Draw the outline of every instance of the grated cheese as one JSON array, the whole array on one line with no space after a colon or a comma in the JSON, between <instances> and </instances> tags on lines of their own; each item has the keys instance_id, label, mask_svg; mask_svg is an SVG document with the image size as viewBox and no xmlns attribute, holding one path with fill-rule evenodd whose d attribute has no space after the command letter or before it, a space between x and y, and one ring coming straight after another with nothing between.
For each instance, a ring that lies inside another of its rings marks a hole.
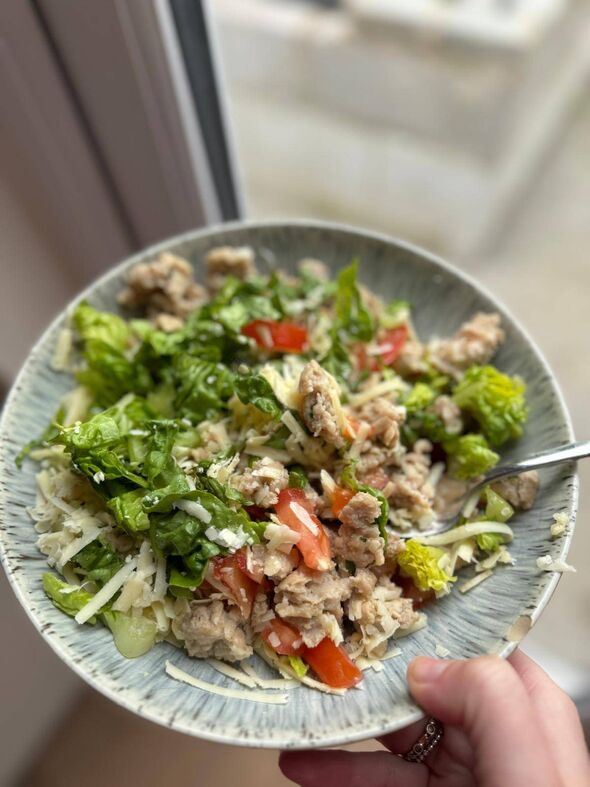
<instances>
[{"instance_id":1,"label":"grated cheese","mask_svg":"<svg viewBox=\"0 0 590 787\"><path fill-rule=\"evenodd\" d=\"M165 558L157 558L156 565L156 572L153 590L153 598L157 600L163 600L167 590L166 567L166 562Z\"/></svg>"},{"instance_id":2,"label":"grated cheese","mask_svg":"<svg viewBox=\"0 0 590 787\"><path fill-rule=\"evenodd\" d=\"M488 570L481 573L477 574L462 584L457 587L460 593L465 593L471 590L480 584L491 576L492 576L493 572L492 570Z\"/></svg>"},{"instance_id":3,"label":"grated cheese","mask_svg":"<svg viewBox=\"0 0 590 787\"><path fill-rule=\"evenodd\" d=\"M443 658L447 658L450 654L450 650L449 650L441 644L437 643L435 647L435 653L438 657Z\"/></svg>"},{"instance_id":4,"label":"grated cheese","mask_svg":"<svg viewBox=\"0 0 590 787\"><path fill-rule=\"evenodd\" d=\"M547 555L537 558L536 564L538 568L544 571L552 571L560 573L576 573L576 569L572 565L568 564L562 559L559 558L555 559L550 556L552 555Z\"/></svg>"},{"instance_id":5,"label":"grated cheese","mask_svg":"<svg viewBox=\"0 0 590 787\"><path fill-rule=\"evenodd\" d=\"M397 629L393 635L393 639L399 639L414 633L426 627L427 623L427 618L425 613L419 613L419 616L416 622L410 626L406 628Z\"/></svg>"},{"instance_id":6,"label":"grated cheese","mask_svg":"<svg viewBox=\"0 0 590 787\"><path fill-rule=\"evenodd\" d=\"M378 383L350 397L349 402L352 407L357 408L373 399L397 392L403 391L407 386L401 378L395 377L395 378Z\"/></svg>"},{"instance_id":7,"label":"grated cheese","mask_svg":"<svg viewBox=\"0 0 590 787\"><path fill-rule=\"evenodd\" d=\"M256 681L244 671L237 669L219 660L210 657L207 661L211 667L212 667L221 674L222 674L249 688L255 688L257 685Z\"/></svg>"},{"instance_id":8,"label":"grated cheese","mask_svg":"<svg viewBox=\"0 0 590 787\"><path fill-rule=\"evenodd\" d=\"M92 617L100 611L100 610L122 586L127 578L134 572L137 566L137 558L132 558L107 582L101 590L96 593L90 601L79 611L75 617L76 622L80 624L87 622Z\"/></svg>"},{"instance_id":9,"label":"grated cheese","mask_svg":"<svg viewBox=\"0 0 590 787\"><path fill-rule=\"evenodd\" d=\"M58 567L62 567L66 564L79 552L98 537L102 529L101 526L95 524L85 528L81 536L73 540L61 550L57 562Z\"/></svg>"},{"instance_id":10,"label":"grated cheese","mask_svg":"<svg viewBox=\"0 0 590 787\"><path fill-rule=\"evenodd\" d=\"M300 681L296 679L285 678L275 679L265 679L258 675L258 674L250 664L244 662L241 666L245 673L252 678L257 686L268 689L281 689L279 688L290 689L300 686Z\"/></svg>"},{"instance_id":11,"label":"grated cheese","mask_svg":"<svg viewBox=\"0 0 590 787\"><path fill-rule=\"evenodd\" d=\"M291 502L289 506L292 512L299 520L312 534L317 536L319 534L320 530L319 526L315 523L307 510L297 502Z\"/></svg>"},{"instance_id":12,"label":"grated cheese","mask_svg":"<svg viewBox=\"0 0 590 787\"><path fill-rule=\"evenodd\" d=\"M73 331L69 328L62 328L58 335L51 364L52 368L56 371L66 371L70 365L71 355L73 347Z\"/></svg>"},{"instance_id":13,"label":"grated cheese","mask_svg":"<svg viewBox=\"0 0 590 787\"><path fill-rule=\"evenodd\" d=\"M569 526L569 516L567 512L563 511L553 515L554 522L550 525L550 534L552 539L555 539L565 534Z\"/></svg>"},{"instance_id":14,"label":"grated cheese","mask_svg":"<svg viewBox=\"0 0 590 787\"><path fill-rule=\"evenodd\" d=\"M212 519L211 513L206 508L196 501L186 500L179 500L172 504L176 508L201 521L207 525Z\"/></svg>"},{"instance_id":15,"label":"grated cheese","mask_svg":"<svg viewBox=\"0 0 590 787\"><path fill-rule=\"evenodd\" d=\"M170 662L166 660L165 667L166 673L172 678L176 680L187 684L204 691L234 699L242 699L254 702L280 705L288 703L288 695L280 693L272 694L268 694L251 690L246 691L225 687L210 683L195 677L185 672L174 665Z\"/></svg>"}]
</instances>

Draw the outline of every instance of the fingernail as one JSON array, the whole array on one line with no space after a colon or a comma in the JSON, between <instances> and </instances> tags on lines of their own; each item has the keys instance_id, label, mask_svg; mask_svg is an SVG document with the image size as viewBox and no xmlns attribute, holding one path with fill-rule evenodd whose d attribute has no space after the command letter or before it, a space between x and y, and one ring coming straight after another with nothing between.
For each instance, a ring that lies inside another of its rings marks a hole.
<instances>
[{"instance_id":1,"label":"fingernail","mask_svg":"<svg viewBox=\"0 0 590 787\"><path fill-rule=\"evenodd\" d=\"M434 682L440 678L449 665L448 661L424 657L418 657L411 662L408 669L408 677L412 680L419 683L430 683Z\"/></svg>"}]
</instances>

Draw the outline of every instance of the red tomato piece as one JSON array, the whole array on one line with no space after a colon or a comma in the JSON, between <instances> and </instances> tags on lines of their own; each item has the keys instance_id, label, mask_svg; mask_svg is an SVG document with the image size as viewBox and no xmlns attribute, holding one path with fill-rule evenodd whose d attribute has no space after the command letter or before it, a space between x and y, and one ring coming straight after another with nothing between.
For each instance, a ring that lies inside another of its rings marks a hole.
<instances>
[{"instance_id":1,"label":"red tomato piece","mask_svg":"<svg viewBox=\"0 0 590 787\"><path fill-rule=\"evenodd\" d=\"M385 331L379 338L380 361L386 366L392 365L401 353L408 338L408 328L405 324L398 327Z\"/></svg>"},{"instance_id":2,"label":"red tomato piece","mask_svg":"<svg viewBox=\"0 0 590 787\"><path fill-rule=\"evenodd\" d=\"M235 553L237 564L240 570L251 579L258 584L262 583L264 578L263 567L261 564L254 563L249 547L244 547Z\"/></svg>"},{"instance_id":3,"label":"red tomato piece","mask_svg":"<svg viewBox=\"0 0 590 787\"><path fill-rule=\"evenodd\" d=\"M218 557L213 560L213 572L216 579L227 587L242 613L245 618L249 618L252 610L253 601L258 590L258 586L256 582L247 575L240 569L238 560L235 554L224 557Z\"/></svg>"},{"instance_id":4,"label":"red tomato piece","mask_svg":"<svg viewBox=\"0 0 590 787\"><path fill-rule=\"evenodd\" d=\"M343 648L338 646L330 638L325 638L314 648L305 648L302 657L310 666L322 682L334 688L350 688L358 684L363 678L362 672L352 661Z\"/></svg>"},{"instance_id":5,"label":"red tomato piece","mask_svg":"<svg viewBox=\"0 0 590 787\"><path fill-rule=\"evenodd\" d=\"M262 638L274 651L280 655L300 655L305 649L301 635L297 630L278 618L274 618L261 633Z\"/></svg>"},{"instance_id":6,"label":"red tomato piece","mask_svg":"<svg viewBox=\"0 0 590 787\"><path fill-rule=\"evenodd\" d=\"M265 319L257 319L242 327L241 333L255 340L258 346L264 349L284 352L301 353L307 344L308 336L306 328L288 321L277 321Z\"/></svg>"},{"instance_id":7,"label":"red tomato piece","mask_svg":"<svg viewBox=\"0 0 590 787\"><path fill-rule=\"evenodd\" d=\"M341 487L336 487L333 492L331 505L333 513L336 518L339 518L341 511L345 507L355 494L352 490Z\"/></svg>"},{"instance_id":8,"label":"red tomato piece","mask_svg":"<svg viewBox=\"0 0 590 787\"><path fill-rule=\"evenodd\" d=\"M404 324L395 328L384 331L380 333L376 340L376 345L369 354L366 345L361 344L356 347L356 356L357 366L359 370L364 370L377 371L380 367L392 365L401 353L405 345L409 335L408 326Z\"/></svg>"},{"instance_id":9,"label":"red tomato piece","mask_svg":"<svg viewBox=\"0 0 590 787\"><path fill-rule=\"evenodd\" d=\"M281 491L275 508L279 520L291 529L300 534L300 539L295 546L301 552L305 565L314 570L327 570L331 564L331 559L329 539L325 529L319 519L315 516L313 504L301 489L288 488Z\"/></svg>"}]
</instances>

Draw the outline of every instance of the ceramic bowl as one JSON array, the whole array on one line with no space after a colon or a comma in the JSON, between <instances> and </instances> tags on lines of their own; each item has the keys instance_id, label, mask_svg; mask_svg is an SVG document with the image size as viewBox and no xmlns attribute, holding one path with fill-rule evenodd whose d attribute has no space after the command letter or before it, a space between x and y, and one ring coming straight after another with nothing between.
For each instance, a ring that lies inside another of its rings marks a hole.
<instances>
[{"instance_id":1,"label":"ceramic bowl","mask_svg":"<svg viewBox=\"0 0 590 787\"><path fill-rule=\"evenodd\" d=\"M30 461L19 471L13 461L20 447L42 431L61 397L71 385L67 376L51 370L50 361L58 332L66 317L66 309L39 339L23 367L6 402L0 426L0 547L4 566L14 590L32 622L56 653L89 684L130 711L173 729L218 742L272 748L304 748L335 745L380 735L404 727L423 715L408 694L405 675L408 663L416 654L434 654L437 643L448 649L452 659L494 654L506 657L542 612L556 586L558 574L538 571L535 559L544 554L566 558L573 526L565 537L550 542L549 528L554 512L568 510L573 524L577 495L575 467L563 466L542 472L540 492L533 510L518 514L514 521L515 537L510 550L517 564L496 571L490 579L464 595L455 591L428 609L428 627L400 641L401 655L385 662L383 671L366 673L362 690L351 690L345 697L322 694L303 687L292 691L287 705L266 705L209 694L170 679L163 670L166 659L198 677L226 686L232 683L201 660L193 660L167 643L160 643L141 659L127 660L116 651L110 632L101 626L80 626L54 608L44 594L40 579L47 565L35 545L36 535L26 510L35 500L35 465ZM79 296L99 308L118 310L115 297L130 267L166 249L190 259L200 279L203 256L211 247L228 244L253 246L262 267L277 265L291 271L302 256L323 259L334 272L356 257L360 260L360 279L385 299L403 298L412 302L416 328L422 338L451 335L465 319L479 309L500 311L507 339L494 361L504 371L522 376L528 385L530 416L523 439L503 452L508 460L572 440L571 423L556 381L536 345L511 314L477 283L441 260L406 243L377 234L318 222L297 221L231 224L188 233L151 247L109 271ZM265 665L254 657L258 671L271 675Z\"/></svg>"}]
</instances>

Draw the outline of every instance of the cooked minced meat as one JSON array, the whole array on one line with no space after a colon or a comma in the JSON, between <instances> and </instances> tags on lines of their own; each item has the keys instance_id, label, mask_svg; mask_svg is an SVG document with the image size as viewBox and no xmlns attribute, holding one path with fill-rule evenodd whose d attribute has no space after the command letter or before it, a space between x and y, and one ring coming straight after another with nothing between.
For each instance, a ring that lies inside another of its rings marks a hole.
<instances>
[{"instance_id":1,"label":"cooked minced meat","mask_svg":"<svg viewBox=\"0 0 590 787\"><path fill-rule=\"evenodd\" d=\"M491 358L503 340L505 335L500 323L500 316L496 313L487 313L479 312L461 326L457 334L449 339L431 341L428 347L428 355L432 363L443 372L455 375L459 375L473 364L484 364Z\"/></svg>"},{"instance_id":2,"label":"cooked minced meat","mask_svg":"<svg viewBox=\"0 0 590 787\"><path fill-rule=\"evenodd\" d=\"M288 486L288 472L281 463L268 457L264 457L254 462L253 466L245 468L242 472L236 473L231 477L230 482L233 487L255 504L265 508L269 508L277 503L279 492Z\"/></svg>"},{"instance_id":3,"label":"cooked minced meat","mask_svg":"<svg viewBox=\"0 0 590 787\"><path fill-rule=\"evenodd\" d=\"M254 258L254 251L249 247L236 247L224 246L211 249L206 256L206 283L209 290L215 292L222 288L229 275L243 282L257 273Z\"/></svg>"},{"instance_id":4,"label":"cooked minced meat","mask_svg":"<svg viewBox=\"0 0 590 787\"><path fill-rule=\"evenodd\" d=\"M333 377L320 366L316 360L308 362L302 371L299 382L299 392L302 398L301 414L306 425L311 433L316 437L320 437L327 442L337 447L341 447L344 443L342 432L338 386Z\"/></svg>"},{"instance_id":5,"label":"cooked minced meat","mask_svg":"<svg viewBox=\"0 0 590 787\"><path fill-rule=\"evenodd\" d=\"M304 566L292 572L278 584L275 590L275 611L281 618L295 626L301 633L306 646L315 647L325 636L329 637L338 643L342 641L340 626L343 614L342 603L350 594L348 580L340 577L335 571L313 571Z\"/></svg>"},{"instance_id":6,"label":"cooked minced meat","mask_svg":"<svg viewBox=\"0 0 590 787\"><path fill-rule=\"evenodd\" d=\"M335 282L321 260L303 259L293 272L257 273L253 248L218 246L204 255L205 287L195 282L191 263L168 252L132 268L119 301L135 310L126 321L81 302L72 316L67 345L79 378L55 420L64 424L30 454L42 460L37 500L31 511L39 535L38 547L67 582L46 574L43 586L56 605L82 620L94 620L104 601L118 611L117 628L141 631L141 648L169 638L194 657L240 662L255 652L299 675L305 661L312 676L330 684L330 670L323 671L309 649L319 647L337 664L342 644L352 659L382 657L395 633L408 630L419 620L414 606L450 592L466 547L477 571L497 547L497 539L476 539L494 497L483 493L465 525L447 536L465 541L434 547L401 531L427 527L437 511L495 462L502 439L517 435L527 415L521 380L509 378L489 363L504 336L498 315L478 313L451 337L422 342L413 329L406 301L389 303L357 282L355 265L339 270ZM534 473L496 482L493 488L516 508L530 508L539 482ZM361 663L347 668L349 688L362 678ZM260 249L260 256L269 261L274 251ZM405 298L401 279L395 286Z\"/></svg>"},{"instance_id":7,"label":"cooked minced meat","mask_svg":"<svg viewBox=\"0 0 590 787\"><path fill-rule=\"evenodd\" d=\"M172 628L175 636L183 642L190 656L203 658L212 657L229 661L240 661L251 655L253 650L245 629L240 614L236 608L227 609L221 600L214 600L208 603L192 602L189 606L189 610L173 621Z\"/></svg>"},{"instance_id":8,"label":"cooked minced meat","mask_svg":"<svg viewBox=\"0 0 590 787\"><path fill-rule=\"evenodd\" d=\"M524 510L528 510L533 506L539 486L539 476L536 470L524 472L517 476L500 479L492 484L492 489L509 502L513 507Z\"/></svg>"},{"instance_id":9,"label":"cooked minced meat","mask_svg":"<svg viewBox=\"0 0 590 787\"><path fill-rule=\"evenodd\" d=\"M344 507L340 513L339 518L341 522L333 542L334 550L334 556L341 561L350 561L358 567L366 567L372 565L378 566L384 564L384 540L381 536L376 522L381 514L381 507L379 502L373 495L363 492L358 492Z\"/></svg>"},{"instance_id":10,"label":"cooked minced meat","mask_svg":"<svg viewBox=\"0 0 590 787\"><path fill-rule=\"evenodd\" d=\"M173 326L183 322L186 317L207 299L206 290L194 281L194 273L190 264L182 258L167 252L162 252L156 260L146 263L141 263L132 268L127 279L127 285L119 295L119 302L128 307L145 309L147 316L157 321L157 326L164 330L176 330Z\"/></svg>"}]
</instances>

